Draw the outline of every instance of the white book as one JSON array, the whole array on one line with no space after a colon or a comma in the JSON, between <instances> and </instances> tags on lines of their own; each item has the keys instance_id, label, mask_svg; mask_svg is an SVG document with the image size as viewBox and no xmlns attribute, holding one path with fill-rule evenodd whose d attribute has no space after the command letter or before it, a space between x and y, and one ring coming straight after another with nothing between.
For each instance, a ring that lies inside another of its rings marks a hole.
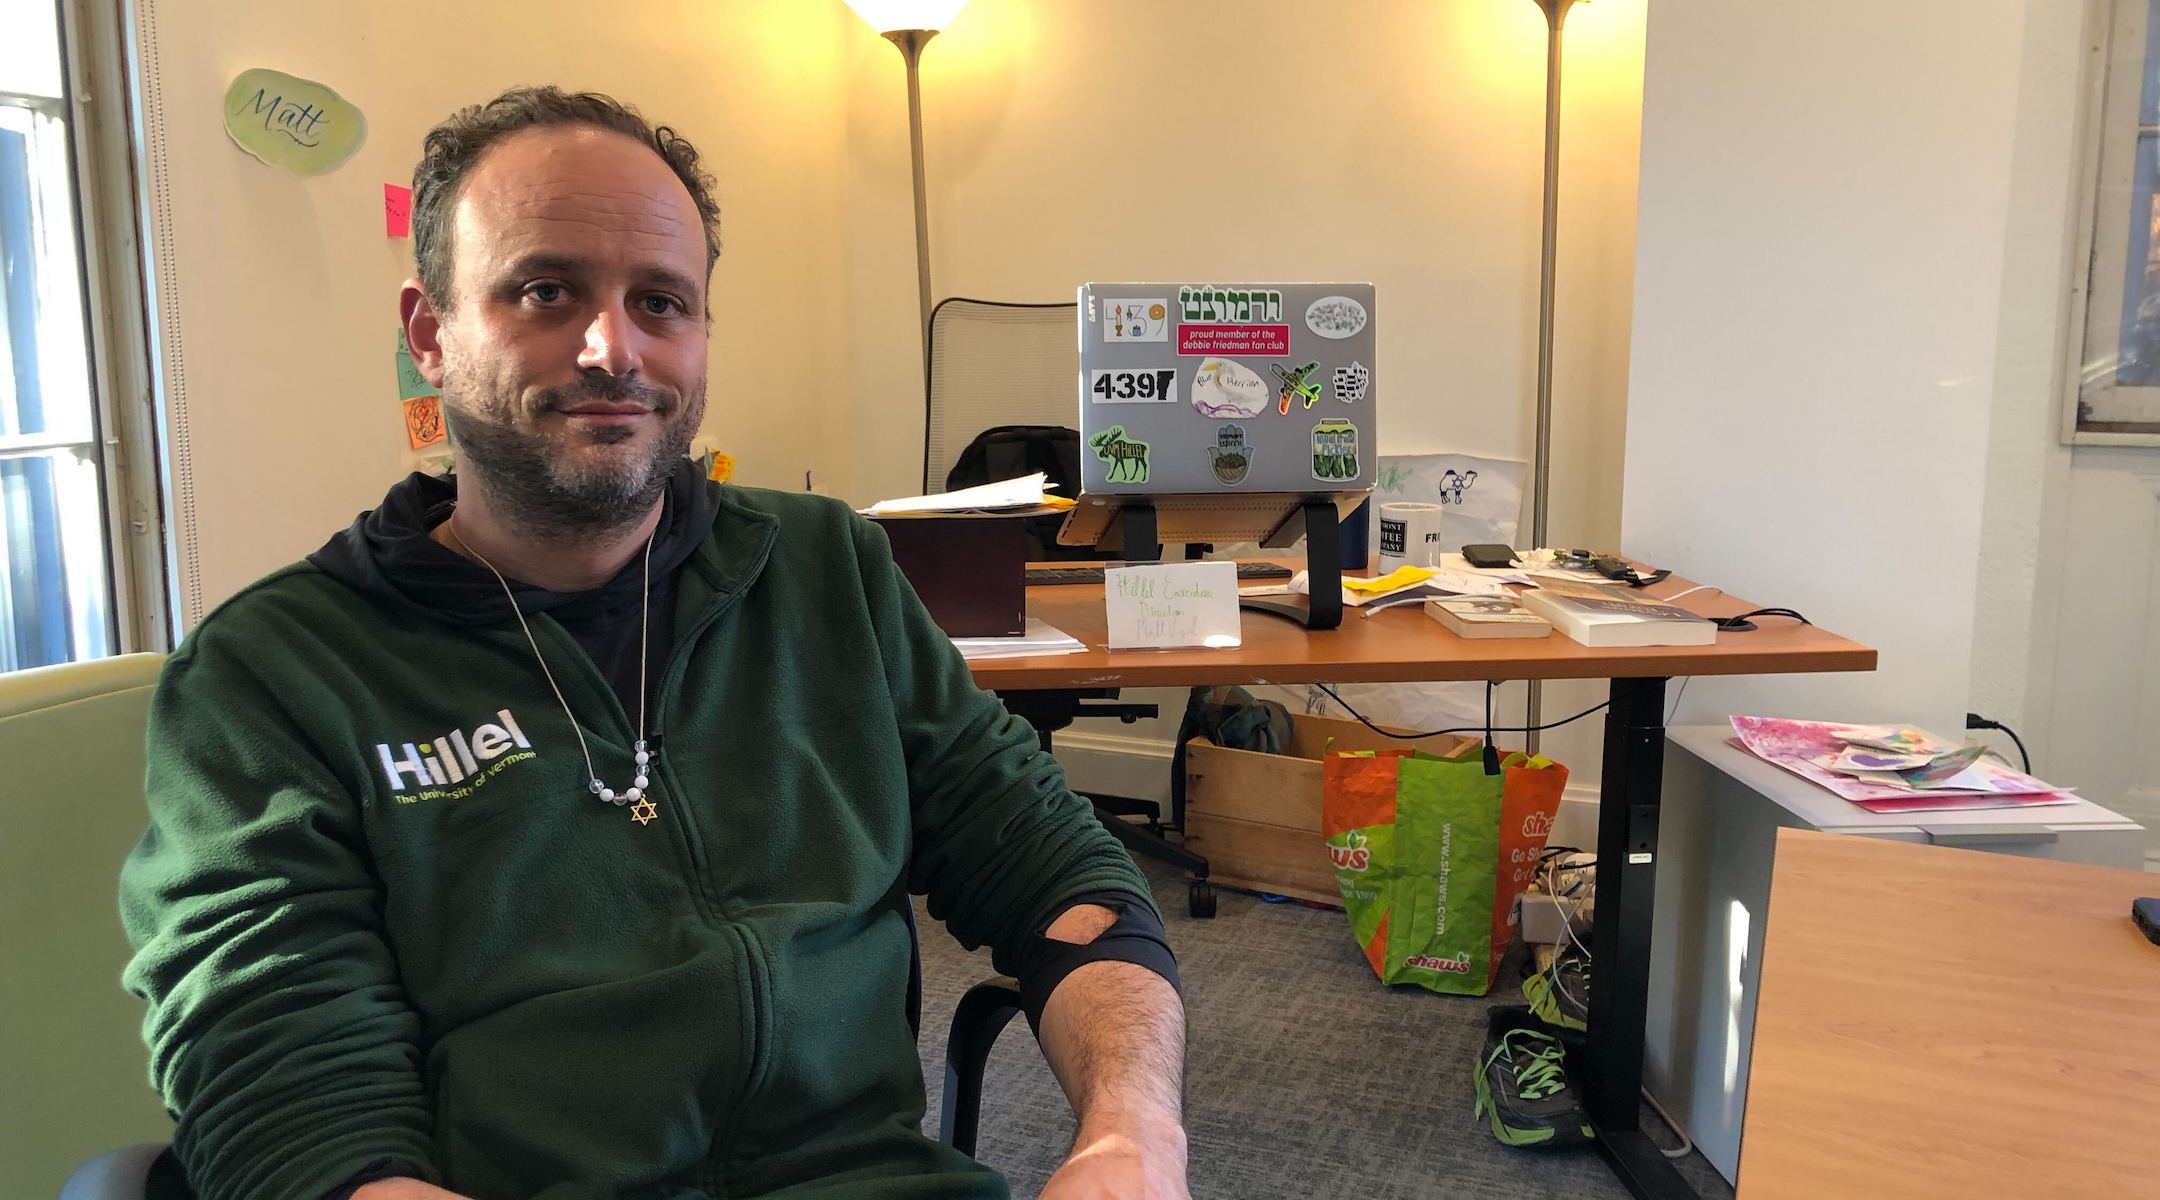
<instances>
[{"instance_id":1,"label":"white book","mask_svg":"<svg viewBox=\"0 0 2160 1200\"><path fill-rule=\"evenodd\" d=\"M1712 621L1675 606L1614 596L1609 598L1567 594L1534 588L1519 596L1522 603L1580 644L1596 647L1690 646L1715 644L1717 629Z\"/></svg>"}]
</instances>

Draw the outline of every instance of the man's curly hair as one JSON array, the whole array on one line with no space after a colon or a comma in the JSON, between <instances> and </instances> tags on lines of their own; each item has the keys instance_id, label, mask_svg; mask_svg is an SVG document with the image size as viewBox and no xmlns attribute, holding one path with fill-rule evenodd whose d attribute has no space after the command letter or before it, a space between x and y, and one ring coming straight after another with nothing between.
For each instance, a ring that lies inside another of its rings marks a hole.
<instances>
[{"instance_id":1,"label":"man's curly hair","mask_svg":"<svg viewBox=\"0 0 2160 1200\"><path fill-rule=\"evenodd\" d=\"M713 193L714 179L701 169L698 150L669 126L653 126L632 107L597 92L568 93L554 86L512 88L486 103L461 109L426 133L421 160L415 168L411 230L418 273L429 302L445 312L454 300L450 214L464 179L488 149L507 136L526 129L583 125L619 133L648 146L668 165L690 194L704 227L709 273L720 252L720 215Z\"/></svg>"}]
</instances>

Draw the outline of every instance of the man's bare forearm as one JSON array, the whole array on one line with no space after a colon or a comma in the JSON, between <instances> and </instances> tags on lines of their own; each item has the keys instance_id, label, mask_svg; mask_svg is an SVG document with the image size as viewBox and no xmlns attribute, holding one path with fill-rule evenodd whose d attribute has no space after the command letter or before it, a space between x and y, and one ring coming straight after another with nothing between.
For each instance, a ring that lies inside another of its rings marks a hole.
<instances>
[{"instance_id":1,"label":"man's bare forearm","mask_svg":"<svg viewBox=\"0 0 2160 1200\"><path fill-rule=\"evenodd\" d=\"M1181 999L1169 982L1147 968L1120 961L1098 961L1078 967L1057 986L1043 1010L1039 1036L1045 1057L1062 1086L1082 1127L1105 1122L1181 1125L1185 1028Z\"/></svg>"}]
</instances>

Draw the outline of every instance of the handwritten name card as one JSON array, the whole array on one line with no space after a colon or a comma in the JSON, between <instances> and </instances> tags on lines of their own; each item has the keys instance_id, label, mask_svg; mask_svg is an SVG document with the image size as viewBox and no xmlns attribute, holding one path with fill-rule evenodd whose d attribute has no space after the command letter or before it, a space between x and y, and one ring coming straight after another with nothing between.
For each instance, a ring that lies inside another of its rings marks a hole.
<instances>
[{"instance_id":1,"label":"handwritten name card","mask_svg":"<svg viewBox=\"0 0 2160 1200\"><path fill-rule=\"evenodd\" d=\"M1104 574L1109 646L1113 649L1160 648L1233 648L1241 645L1236 564L1229 562L1193 562L1107 569Z\"/></svg>"},{"instance_id":2,"label":"handwritten name card","mask_svg":"<svg viewBox=\"0 0 2160 1200\"><path fill-rule=\"evenodd\" d=\"M366 136L366 123L361 111L325 85L269 69L257 68L244 71L233 80L224 98L224 123L229 136L240 148L265 163L305 176L321 174L335 169L356 153Z\"/></svg>"}]
</instances>

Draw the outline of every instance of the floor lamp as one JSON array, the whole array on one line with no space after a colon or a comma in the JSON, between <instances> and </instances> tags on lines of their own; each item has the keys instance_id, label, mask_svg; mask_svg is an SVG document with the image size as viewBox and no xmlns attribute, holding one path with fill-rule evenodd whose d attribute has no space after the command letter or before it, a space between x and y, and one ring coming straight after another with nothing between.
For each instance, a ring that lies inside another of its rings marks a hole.
<instances>
[{"instance_id":1,"label":"floor lamp","mask_svg":"<svg viewBox=\"0 0 2160 1200\"><path fill-rule=\"evenodd\" d=\"M1533 0L1547 17L1548 45L1543 173L1542 250L1536 382L1536 419L1532 510L1531 549L1543 549L1547 544L1549 509L1552 351L1554 323L1559 150L1561 106L1563 27L1567 13L1577 0ZM1528 686L1527 749L1535 755L1541 741L1535 727L1541 723L1542 684L1532 680Z\"/></svg>"},{"instance_id":2,"label":"floor lamp","mask_svg":"<svg viewBox=\"0 0 2160 1200\"><path fill-rule=\"evenodd\" d=\"M846 0L847 5L898 48L905 63L909 112L920 320L919 335L926 352L932 303L919 65L923 48L965 5L968 0Z\"/></svg>"}]
</instances>

